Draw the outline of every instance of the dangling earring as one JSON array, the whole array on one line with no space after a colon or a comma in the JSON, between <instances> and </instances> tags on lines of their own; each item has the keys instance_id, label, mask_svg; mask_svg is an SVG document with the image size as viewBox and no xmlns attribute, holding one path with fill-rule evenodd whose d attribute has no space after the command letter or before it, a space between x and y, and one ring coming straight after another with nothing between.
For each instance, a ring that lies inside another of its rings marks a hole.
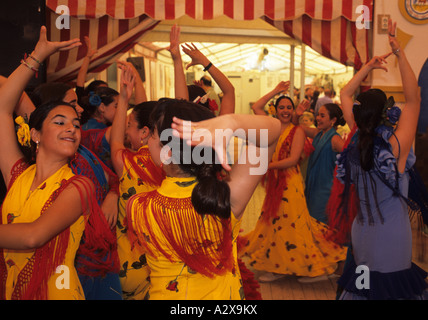
<instances>
[{"instance_id":1,"label":"dangling earring","mask_svg":"<svg viewBox=\"0 0 428 320\"><path fill-rule=\"evenodd\" d=\"M36 141L36 156L38 154L39 148L39 141Z\"/></svg>"}]
</instances>

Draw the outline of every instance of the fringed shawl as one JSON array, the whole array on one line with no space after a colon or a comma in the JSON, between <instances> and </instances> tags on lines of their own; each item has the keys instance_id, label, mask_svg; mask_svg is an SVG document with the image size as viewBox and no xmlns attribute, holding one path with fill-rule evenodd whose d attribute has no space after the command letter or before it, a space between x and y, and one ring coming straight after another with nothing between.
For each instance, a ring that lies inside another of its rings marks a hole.
<instances>
[{"instance_id":1,"label":"fringed shawl","mask_svg":"<svg viewBox=\"0 0 428 320\"><path fill-rule=\"evenodd\" d=\"M87 177L94 183L95 189L95 197L96 203L93 204L93 214L88 223L82 239L82 245L80 246L76 256L76 267L79 273L84 275L96 277L97 276L104 276L110 272L117 272L119 264L117 252L117 242L115 231L110 229L103 213L100 207L110 189L118 194L118 178L97 156L85 147L80 145L75 158L71 161L70 166L75 174ZM103 239L99 243L100 249L89 243L96 243L96 238L90 241L86 244L87 239L97 237ZM103 253L106 257L101 257ZM105 173L107 173L108 179L106 177Z\"/></svg>"},{"instance_id":2,"label":"fringed shawl","mask_svg":"<svg viewBox=\"0 0 428 320\"><path fill-rule=\"evenodd\" d=\"M106 269L111 270L117 258L109 254L113 252L112 248L115 244L115 240L104 233L106 224L102 217L102 213L96 201L92 186L88 184L88 180L74 174L72 177L66 180L58 181L59 186L51 195L47 195L47 199L42 208L40 215L44 214L45 212L67 186L71 184L79 191L83 214L89 215L86 220L85 231L87 236L84 246L84 250L88 253L94 251L96 252L91 254L96 262L97 266L97 270L102 270L104 265ZM40 248L36 249L18 276L14 291L11 298L15 300L44 300L48 298L48 292L47 287L48 281L55 271L57 267L63 263L67 251L70 234L70 226ZM3 249L0 249L0 299L5 299L7 273L7 269L5 263ZM8 187L8 193L12 186L19 176L28 168L28 164L21 160L19 160L12 169L12 177ZM7 216L7 223L12 223L14 219ZM0 221L2 224L3 218Z\"/></svg>"},{"instance_id":3,"label":"fringed shawl","mask_svg":"<svg viewBox=\"0 0 428 320\"><path fill-rule=\"evenodd\" d=\"M334 172L333 184L329 200L326 207L326 211L328 216L330 231L326 237L337 243L342 244L350 243L351 227L359 209L359 199L354 184L349 183L342 183L337 177L337 165ZM344 149L345 151L351 142L352 144L356 143L357 136L355 134L357 130L356 124L352 129L345 142Z\"/></svg>"},{"instance_id":4,"label":"fringed shawl","mask_svg":"<svg viewBox=\"0 0 428 320\"><path fill-rule=\"evenodd\" d=\"M299 171L299 166L292 167L294 168L268 170L262 180L263 185L265 186L267 198L264 203L263 212L261 218L266 222L270 221L276 217L278 212L284 190L287 188L287 181L290 176L290 169L293 169ZM284 130L279 140L274 154L271 161L279 161L287 158L290 156L293 139L298 126L290 124L288 128ZM314 149L308 139L305 139L305 143L303 153L307 157ZM302 158L299 161L300 164Z\"/></svg>"},{"instance_id":5,"label":"fringed shawl","mask_svg":"<svg viewBox=\"0 0 428 320\"><path fill-rule=\"evenodd\" d=\"M163 256L171 262L183 262L191 269L208 277L212 277L230 272L233 268L232 239L231 223L230 219L220 219L211 215L200 215L194 210L191 200L191 193L196 182L195 178L171 178L167 177L160 188L151 192L138 194L131 198L128 202L127 212L128 220L128 235L131 242L144 247L151 256L156 257ZM186 197L179 197L184 193ZM170 197L163 194L170 194Z\"/></svg>"},{"instance_id":6,"label":"fringed shawl","mask_svg":"<svg viewBox=\"0 0 428 320\"><path fill-rule=\"evenodd\" d=\"M128 149L124 149L122 152L122 158L125 170L127 170L131 175L131 172L127 166L129 165L137 175L137 179L142 182L153 186L160 186L162 182L165 177L165 174L162 169L156 166L151 157L150 152L147 146L142 146L138 151L134 152ZM135 176L130 178L136 178Z\"/></svg>"}]
</instances>

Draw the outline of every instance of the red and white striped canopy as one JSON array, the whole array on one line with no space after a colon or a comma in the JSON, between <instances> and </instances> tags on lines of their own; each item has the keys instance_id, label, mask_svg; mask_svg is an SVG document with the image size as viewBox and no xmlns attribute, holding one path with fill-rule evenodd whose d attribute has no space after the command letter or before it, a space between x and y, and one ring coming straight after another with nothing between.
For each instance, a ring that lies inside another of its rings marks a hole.
<instances>
[{"instance_id":1,"label":"red and white striped canopy","mask_svg":"<svg viewBox=\"0 0 428 320\"><path fill-rule=\"evenodd\" d=\"M46 0L46 4L49 9L48 28L52 40L64 40L76 37L83 39L85 35L90 37L92 47L99 49L97 57L90 65L90 72L99 72L112 63L117 56L130 49L142 35L163 20L177 19L184 15L200 20L208 20L225 15L236 20L251 20L262 18L291 37L303 42L322 55L358 69L369 59L370 29L358 29L356 23L362 12L355 9L362 4L369 12L368 21L372 21L373 0L85 0ZM85 53L83 48L74 51L58 53L50 58L47 72L49 81L69 81L75 79ZM58 16L55 12L59 5L67 5L71 18L70 29L56 29L55 22Z\"/></svg>"},{"instance_id":2,"label":"red and white striped canopy","mask_svg":"<svg viewBox=\"0 0 428 320\"><path fill-rule=\"evenodd\" d=\"M54 12L59 5L65 5L69 7L71 16L81 19L99 18L105 15L117 19L131 19L144 14L156 20L175 19L185 15L198 20L212 19L224 15L236 20L252 20L265 16L273 20L294 20L305 14L313 19L322 20L333 20L342 16L351 21L355 21L359 15L354 9L360 5L372 6L372 1L356 0L88 0L84 1L76 0L47 0L46 4Z\"/></svg>"}]
</instances>

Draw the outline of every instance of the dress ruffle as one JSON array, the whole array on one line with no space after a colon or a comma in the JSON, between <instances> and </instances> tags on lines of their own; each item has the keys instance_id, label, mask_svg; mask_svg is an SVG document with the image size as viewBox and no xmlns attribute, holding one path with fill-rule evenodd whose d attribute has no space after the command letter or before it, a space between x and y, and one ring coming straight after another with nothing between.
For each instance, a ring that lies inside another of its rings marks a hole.
<instances>
[{"instance_id":1,"label":"dress ruffle","mask_svg":"<svg viewBox=\"0 0 428 320\"><path fill-rule=\"evenodd\" d=\"M377 168L379 174L383 176L384 181L388 181L392 185L396 185L397 181L397 162L396 158L393 154L391 145L389 142L390 137L393 135L393 128L382 125L375 129L378 135L374 141L374 160L375 168Z\"/></svg>"},{"instance_id":2,"label":"dress ruffle","mask_svg":"<svg viewBox=\"0 0 428 320\"><path fill-rule=\"evenodd\" d=\"M413 300L428 299L428 283L424 280L427 276L427 272L422 269L412 262L410 269L387 273L383 273L376 271L369 271L369 289L358 289L355 284L360 282L359 278L364 274L356 272L357 265L352 261L345 269L341 277L338 281L338 285L344 289L341 299L349 299L349 294L354 294L356 299L381 300Z\"/></svg>"}]
</instances>

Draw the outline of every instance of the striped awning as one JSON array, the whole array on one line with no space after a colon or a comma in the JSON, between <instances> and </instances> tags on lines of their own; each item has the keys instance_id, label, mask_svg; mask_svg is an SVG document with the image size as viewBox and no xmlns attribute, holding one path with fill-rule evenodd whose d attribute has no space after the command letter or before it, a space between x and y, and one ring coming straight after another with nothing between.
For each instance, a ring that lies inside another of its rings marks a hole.
<instances>
[{"instance_id":1,"label":"striped awning","mask_svg":"<svg viewBox=\"0 0 428 320\"><path fill-rule=\"evenodd\" d=\"M48 11L48 22L50 37L53 41L65 40L76 37L83 39L85 35L90 37L92 47L99 49L97 57L90 65L89 72L98 72L109 66L118 56L132 47L142 35L163 20L173 20L185 15L198 20L208 20L224 15L236 20L246 20L263 19L291 37L300 41L327 57L358 69L369 60L371 28L358 28L356 23L362 18L362 12L356 9L360 6L365 6L366 20L371 21L373 13L373 0L85 0L46 0ZM47 72L49 81L69 81L75 79L85 53L83 48L74 51L57 53L50 58ZM59 5L68 6L70 17L70 29L57 29L55 23L58 16L55 12Z\"/></svg>"}]
</instances>

